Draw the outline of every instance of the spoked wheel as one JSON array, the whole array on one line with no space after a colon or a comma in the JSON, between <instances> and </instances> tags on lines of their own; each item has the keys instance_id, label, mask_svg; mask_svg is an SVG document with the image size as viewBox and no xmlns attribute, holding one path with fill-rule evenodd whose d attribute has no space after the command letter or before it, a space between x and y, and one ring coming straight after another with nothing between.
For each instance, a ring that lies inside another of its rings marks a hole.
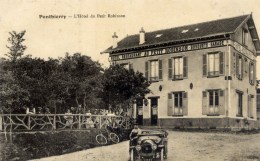
<instances>
[{"instance_id":1,"label":"spoked wheel","mask_svg":"<svg viewBox=\"0 0 260 161\"><path fill-rule=\"evenodd\" d=\"M109 136L112 142L115 143L119 143L120 140L117 134L114 133L110 133Z\"/></svg>"},{"instance_id":2,"label":"spoked wheel","mask_svg":"<svg viewBox=\"0 0 260 161\"><path fill-rule=\"evenodd\" d=\"M107 140L106 137L100 134L96 136L96 140L98 144L105 145L107 144Z\"/></svg>"},{"instance_id":3,"label":"spoked wheel","mask_svg":"<svg viewBox=\"0 0 260 161\"><path fill-rule=\"evenodd\" d=\"M162 147L160 155L160 161L163 161L164 159L164 149Z\"/></svg>"}]
</instances>

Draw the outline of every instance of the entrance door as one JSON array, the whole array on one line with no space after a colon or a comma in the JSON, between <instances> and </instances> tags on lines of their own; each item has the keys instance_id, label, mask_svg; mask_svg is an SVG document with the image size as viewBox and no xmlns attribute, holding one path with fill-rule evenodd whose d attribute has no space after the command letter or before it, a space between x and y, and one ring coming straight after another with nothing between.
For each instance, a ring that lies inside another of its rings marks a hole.
<instances>
[{"instance_id":1,"label":"entrance door","mask_svg":"<svg viewBox=\"0 0 260 161\"><path fill-rule=\"evenodd\" d=\"M143 125L143 99L138 99L136 100L137 110L137 124L139 125Z\"/></svg>"},{"instance_id":2,"label":"entrance door","mask_svg":"<svg viewBox=\"0 0 260 161\"><path fill-rule=\"evenodd\" d=\"M151 125L157 125L158 117L158 98L151 98Z\"/></svg>"}]
</instances>

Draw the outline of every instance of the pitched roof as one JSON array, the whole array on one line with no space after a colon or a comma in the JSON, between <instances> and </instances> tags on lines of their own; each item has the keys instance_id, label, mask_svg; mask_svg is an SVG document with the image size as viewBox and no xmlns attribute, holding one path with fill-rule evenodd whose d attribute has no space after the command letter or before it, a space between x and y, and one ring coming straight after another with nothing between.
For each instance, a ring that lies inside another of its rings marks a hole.
<instances>
[{"instance_id":1,"label":"pitched roof","mask_svg":"<svg viewBox=\"0 0 260 161\"><path fill-rule=\"evenodd\" d=\"M223 35L227 34L234 33L239 26L243 23L247 21L251 16L252 15L245 15L241 16L222 19L195 24L182 26L168 29L161 30L150 32L145 33L145 41L143 44L139 44L139 34L137 34L125 37L125 38L118 42L118 46L115 48L110 47L103 52L101 53L107 53L126 49L142 47L158 44L160 44L178 41L183 40L188 40L192 39Z\"/></svg>"}]
</instances>

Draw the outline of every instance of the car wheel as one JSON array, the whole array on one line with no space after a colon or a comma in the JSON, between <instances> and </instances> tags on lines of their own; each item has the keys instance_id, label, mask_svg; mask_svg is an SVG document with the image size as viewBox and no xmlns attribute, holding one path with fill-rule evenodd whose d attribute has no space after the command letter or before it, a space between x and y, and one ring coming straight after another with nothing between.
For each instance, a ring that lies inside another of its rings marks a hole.
<instances>
[{"instance_id":1,"label":"car wheel","mask_svg":"<svg viewBox=\"0 0 260 161\"><path fill-rule=\"evenodd\" d=\"M160 161L163 161L164 159L164 149L162 147L160 155Z\"/></svg>"}]
</instances>

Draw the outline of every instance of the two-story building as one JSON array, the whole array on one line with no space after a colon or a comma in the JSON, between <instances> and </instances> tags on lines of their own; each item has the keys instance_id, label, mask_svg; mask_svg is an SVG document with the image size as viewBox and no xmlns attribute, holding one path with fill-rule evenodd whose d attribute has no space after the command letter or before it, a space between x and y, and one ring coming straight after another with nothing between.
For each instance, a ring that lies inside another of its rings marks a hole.
<instances>
[{"instance_id":1,"label":"two-story building","mask_svg":"<svg viewBox=\"0 0 260 161\"><path fill-rule=\"evenodd\" d=\"M150 32L145 32L143 27L138 34L128 36L119 41L116 34L112 35L114 40L113 45L102 53L109 53L112 64L119 64L123 65L127 68L132 68L136 71L142 72L151 83L150 87L151 93L146 95L141 101L137 99L135 107L139 124L148 125L155 125L163 127L206 128L237 128L254 127L257 118L256 111L256 58L260 53L260 42L253 19L251 14L236 17L217 20L184 26Z\"/></svg>"}]
</instances>

